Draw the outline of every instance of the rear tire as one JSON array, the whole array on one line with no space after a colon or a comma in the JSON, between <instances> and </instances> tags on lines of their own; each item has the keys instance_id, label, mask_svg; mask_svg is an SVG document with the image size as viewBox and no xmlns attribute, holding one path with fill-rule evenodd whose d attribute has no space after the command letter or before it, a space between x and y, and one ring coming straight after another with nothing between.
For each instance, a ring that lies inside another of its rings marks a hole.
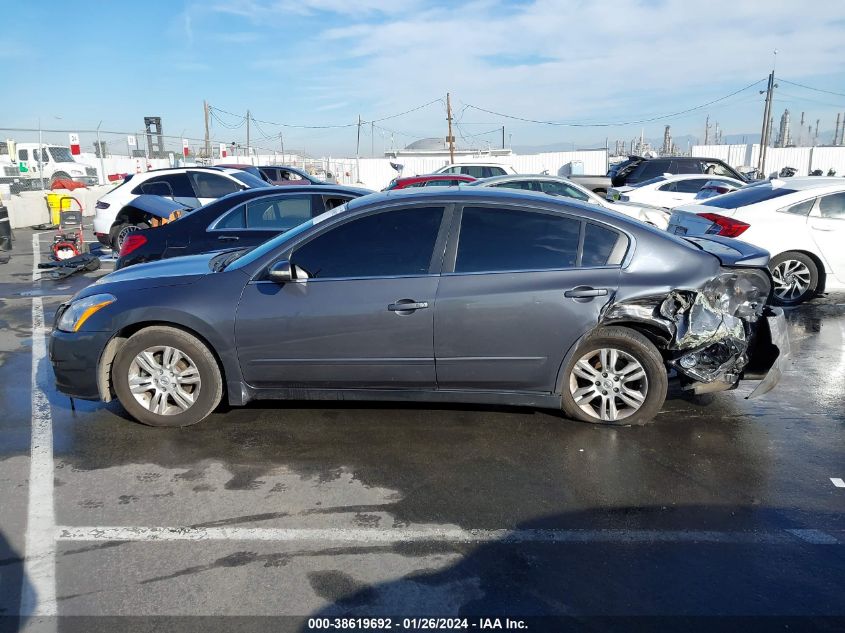
<instances>
[{"instance_id":1,"label":"rear tire","mask_svg":"<svg viewBox=\"0 0 845 633\"><path fill-rule=\"evenodd\" d=\"M816 263L808 256L800 252L790 251L778 255L770 260L769 267L774 281L773 298L773 304L781 306L793 306L801 304L815 296L819 283L819 272Z\"/></svg>"},{"instance_id":2,"label":"rear tire","mask_svg":"<svg viewBox=\"0 0 845 633\"><path fill-rule=\"evenodd\" d=\"M668 387L668 377L662 356L653 343L640 333L626 327L605 327L598 329L586 338L572 355L564 368L561 390L561 405L564 413L572 419L599 424L640 426L649 423L657 415L665 400Z\"/></svg>"},{"instance_id":3,"label":"rear tire","mask_svg":"<svg viewBox=\"0 0 845 633\"><path fill-rule=\"evenodd\" d=\"M112 383L118 399L127 412L137 421L150 426L163 427L181 427L195 424L203 420L215 409L222 399L222 377L216 359L206 345L187 332L168 326L153 326L141 330L129 338L118 351L112 366Z\"/></svg>"}]
</instances>

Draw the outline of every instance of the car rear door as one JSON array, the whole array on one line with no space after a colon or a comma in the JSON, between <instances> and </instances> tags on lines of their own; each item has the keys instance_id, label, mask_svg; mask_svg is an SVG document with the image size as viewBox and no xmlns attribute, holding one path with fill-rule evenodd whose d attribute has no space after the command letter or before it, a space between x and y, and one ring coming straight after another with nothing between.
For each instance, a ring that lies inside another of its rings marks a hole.
<instances>
[{"instance_id":1,"label":"car rear door","mask_svg":"<svg viewBox=\"0 0 845 633\"><path fill-rule=\"evenodd\" d=\"M564 355L577 340L597 324L602 307L611 299L617 288L621 264L629 238L611 227L551 210L486 204L465 206L455 218L437 296L434 325L434 345L439 389L553 391Z\"/></svg>"},{"instance_id":2,"label":"car rear door","mask_svg":"<svg viewBox=\"0 0 845 633\"><path fill-rule=\"evenodd\" d=\"M169 198L191 208L196 208L203 204L197 197L188 175L184 173L171 173L152 177L137 185L131 192L136 195L156 195Z\"/></svg>"},{"instance_id":3,"label":"car rear door","mask_svg":"<svg viewBox=\"0 0 845 633\"><path fill-rule=\"evenodd\" d=\"M410 204L399 208L383 209L345 218L278 255L289 259L298 279L281 285L259 278L246 285L237 311L236 338L242 373L249 384L260 387L361 388L434 388L433 313L448 219L444 206L427 203Z\"/></svg>"},{"instance_id":4,"label":"car rear door","mask_svg":"<svg viewBox=\"0 0 845 633\"><path fill-rule=\"evenodd\" d=\"M244 189L245 187L234 180L226 177L218 173L199 171L189 171L188 174L199 202L203 205L231 193Z\"/></svg>"},{"instance_id":5,"label":"car rear door","mask_svg":"<svg viewBox=\"0 0 845 633\"><path fill-rule=\"evenodd\" d=\"M820 197L818 203L808 217L808 225L812 238L816 244L832 270L835 277L841 283L845 283L845 192Z\"/></svg>"}]
</instances>

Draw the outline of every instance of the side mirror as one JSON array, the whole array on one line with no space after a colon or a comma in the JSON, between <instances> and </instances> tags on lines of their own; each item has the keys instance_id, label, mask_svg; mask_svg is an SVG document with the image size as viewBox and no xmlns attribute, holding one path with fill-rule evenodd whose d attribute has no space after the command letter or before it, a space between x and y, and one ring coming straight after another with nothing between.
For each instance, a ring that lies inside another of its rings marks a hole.
<instances>
[{"instance_id":1,"label":"side mirror","mask_svg":"<svg viewBox=\"0 0 845 633\"><path fill-rule=\"evenodd\" d=\"M290 262L286 260L281 260L272 265L268 272L269 279L276 283L283 284L294 280L293 271Z\"/></svg>"}]
</instances>

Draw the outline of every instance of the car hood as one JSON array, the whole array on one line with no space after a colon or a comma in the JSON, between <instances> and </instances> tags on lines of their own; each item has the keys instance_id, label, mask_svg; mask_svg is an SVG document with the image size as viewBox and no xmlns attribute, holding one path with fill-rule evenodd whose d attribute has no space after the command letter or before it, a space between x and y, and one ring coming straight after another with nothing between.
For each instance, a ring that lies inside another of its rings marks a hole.
<instances>
[{"instance_id":1,"label":"car hood","mask_svg":"<svg viewBox=\"0 0 845 633\"><path fill-rule=\"evenodd\" d=\"M152 262L139 264L115 271L102 277L79 293L76 298L106 292L148 289L150 288L190 284L212 272L209 266L209 260L219 253L206 253L202 254L171 258Z\"/></svg>"}]
</instances>

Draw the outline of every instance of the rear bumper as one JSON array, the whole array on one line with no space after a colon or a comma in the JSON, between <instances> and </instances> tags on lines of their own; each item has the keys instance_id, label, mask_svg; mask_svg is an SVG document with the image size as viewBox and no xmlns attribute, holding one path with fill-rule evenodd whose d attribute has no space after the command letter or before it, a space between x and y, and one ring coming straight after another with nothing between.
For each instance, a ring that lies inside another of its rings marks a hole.
<instances>
[{"instance_id":1,"label":"rear bumper","mask_svg":"<svg viewBox=\"0 0 845 633\"><path fill-rule=\"evenodd\" d=\"M54 371L57 389L64 394L77 398L91 400L100 400L98 384L98 365L102 352L110 337L109 332L73 333L53 329L49 341L49 355Z\"/></svg>"}]
</instances>

